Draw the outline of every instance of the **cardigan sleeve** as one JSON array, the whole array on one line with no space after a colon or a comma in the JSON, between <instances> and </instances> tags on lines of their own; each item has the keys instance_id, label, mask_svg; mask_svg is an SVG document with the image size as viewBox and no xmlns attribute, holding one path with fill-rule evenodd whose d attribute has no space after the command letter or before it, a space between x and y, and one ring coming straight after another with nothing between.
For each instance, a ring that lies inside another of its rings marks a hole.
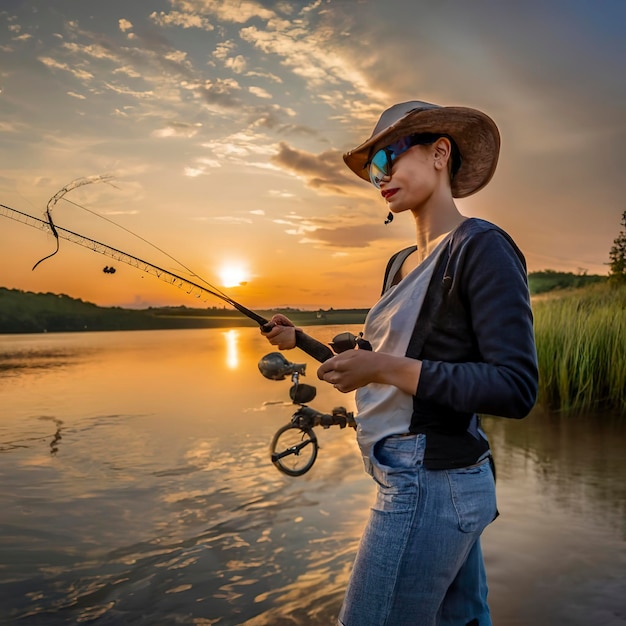
<instances>
[{"instance_id":1,"label":"cardigan sleeve","mask_svg":"<svg viewBox=\"0 0 626 626\"><path fill-rule=\"evenodd\" d=\"M455 411L487 414L515 418L526 417L537 399L538 373L532 314L525 265L521 256L504 234L498 230L492 229L473 235L466 244L455 280L469 313L470 325L479 354L478 358L463 362L447 362L443 354L440 360L424 359L415 399L433 402Z\"/></svg>"}]
</instances>

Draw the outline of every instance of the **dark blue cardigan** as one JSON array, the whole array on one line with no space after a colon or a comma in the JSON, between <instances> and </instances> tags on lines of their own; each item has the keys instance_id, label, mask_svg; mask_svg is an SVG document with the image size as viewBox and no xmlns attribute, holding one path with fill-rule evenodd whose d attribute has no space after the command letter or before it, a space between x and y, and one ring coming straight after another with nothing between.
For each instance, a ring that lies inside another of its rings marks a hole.
<instances>
[{"instance_id":1,"label":"dark blue cardigan","mask_svg":"<svg viewBox=\"0 0 626 626\"><path fill-rule=\"evenodd\" d=\"M488 450L488 444L481 434L478 413L513 418L523 418L530 412L536 400L538 384L538 370L525 260L521 252L507 233L487 221L470 217L458 227L438 260L406 356L422 360L422 369L414 403L410 431L427 434L425 466L433 469L462 467L473 463ZM387 267L385 289L394 282L393 262L396 256L415 250L414 246L393 256Z\"/></svg>"}]
</instances>

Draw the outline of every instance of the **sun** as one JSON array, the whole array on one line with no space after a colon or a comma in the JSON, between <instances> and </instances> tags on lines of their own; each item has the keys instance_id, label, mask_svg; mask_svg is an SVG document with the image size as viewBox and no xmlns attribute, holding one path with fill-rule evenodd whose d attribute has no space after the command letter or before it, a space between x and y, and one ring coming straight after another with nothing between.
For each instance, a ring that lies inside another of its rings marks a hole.
<instances>
[{"instance_id":1,"label":"sun","mask_svg":"<svg viewBox=\"0 0 626 626\"><path fill-rule=\"evenodd\" d=\"M246 269L241 265L232 264L223 266L219 273L222 285L227 288L246 284L249 275Z\"/></svg>"}]
</instances>

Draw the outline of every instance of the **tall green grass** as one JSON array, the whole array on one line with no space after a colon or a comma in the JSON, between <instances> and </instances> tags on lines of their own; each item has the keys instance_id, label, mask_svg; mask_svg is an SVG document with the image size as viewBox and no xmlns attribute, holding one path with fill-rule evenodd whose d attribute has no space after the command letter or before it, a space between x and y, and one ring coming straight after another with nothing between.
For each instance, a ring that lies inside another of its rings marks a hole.
<instances>
[{"instance_id":1,"label":"tall green grass","mask_svg":"<svg viewBox=\"0 0 626 626\"><path fill-rule=\"evenodd\" d=\"M605 409L626 414L626 285L611 285L606 283L589 286L583 289L559 292L533 299L533 306L540 378L538 403L565 413L577 413L590 410Z\"/></svg>"}]
</instances>

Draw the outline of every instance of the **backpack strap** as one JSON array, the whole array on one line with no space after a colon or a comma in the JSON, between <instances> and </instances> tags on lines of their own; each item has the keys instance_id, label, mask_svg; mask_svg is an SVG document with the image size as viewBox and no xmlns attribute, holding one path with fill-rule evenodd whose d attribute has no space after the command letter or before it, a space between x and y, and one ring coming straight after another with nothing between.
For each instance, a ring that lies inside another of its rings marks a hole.
<instances>
[{"instance_id":1,"label":"backpack strap","mask_svg":"<svg viewBox=\"0 0 626 626\"><path fill-rule=\"evenodd\" d=\"M417 245L412 245L396 253L389 259L385 272L381 296L392 287L396 276L402 265L408 256L417 250Z\"/></svg>"}]
</instances>

